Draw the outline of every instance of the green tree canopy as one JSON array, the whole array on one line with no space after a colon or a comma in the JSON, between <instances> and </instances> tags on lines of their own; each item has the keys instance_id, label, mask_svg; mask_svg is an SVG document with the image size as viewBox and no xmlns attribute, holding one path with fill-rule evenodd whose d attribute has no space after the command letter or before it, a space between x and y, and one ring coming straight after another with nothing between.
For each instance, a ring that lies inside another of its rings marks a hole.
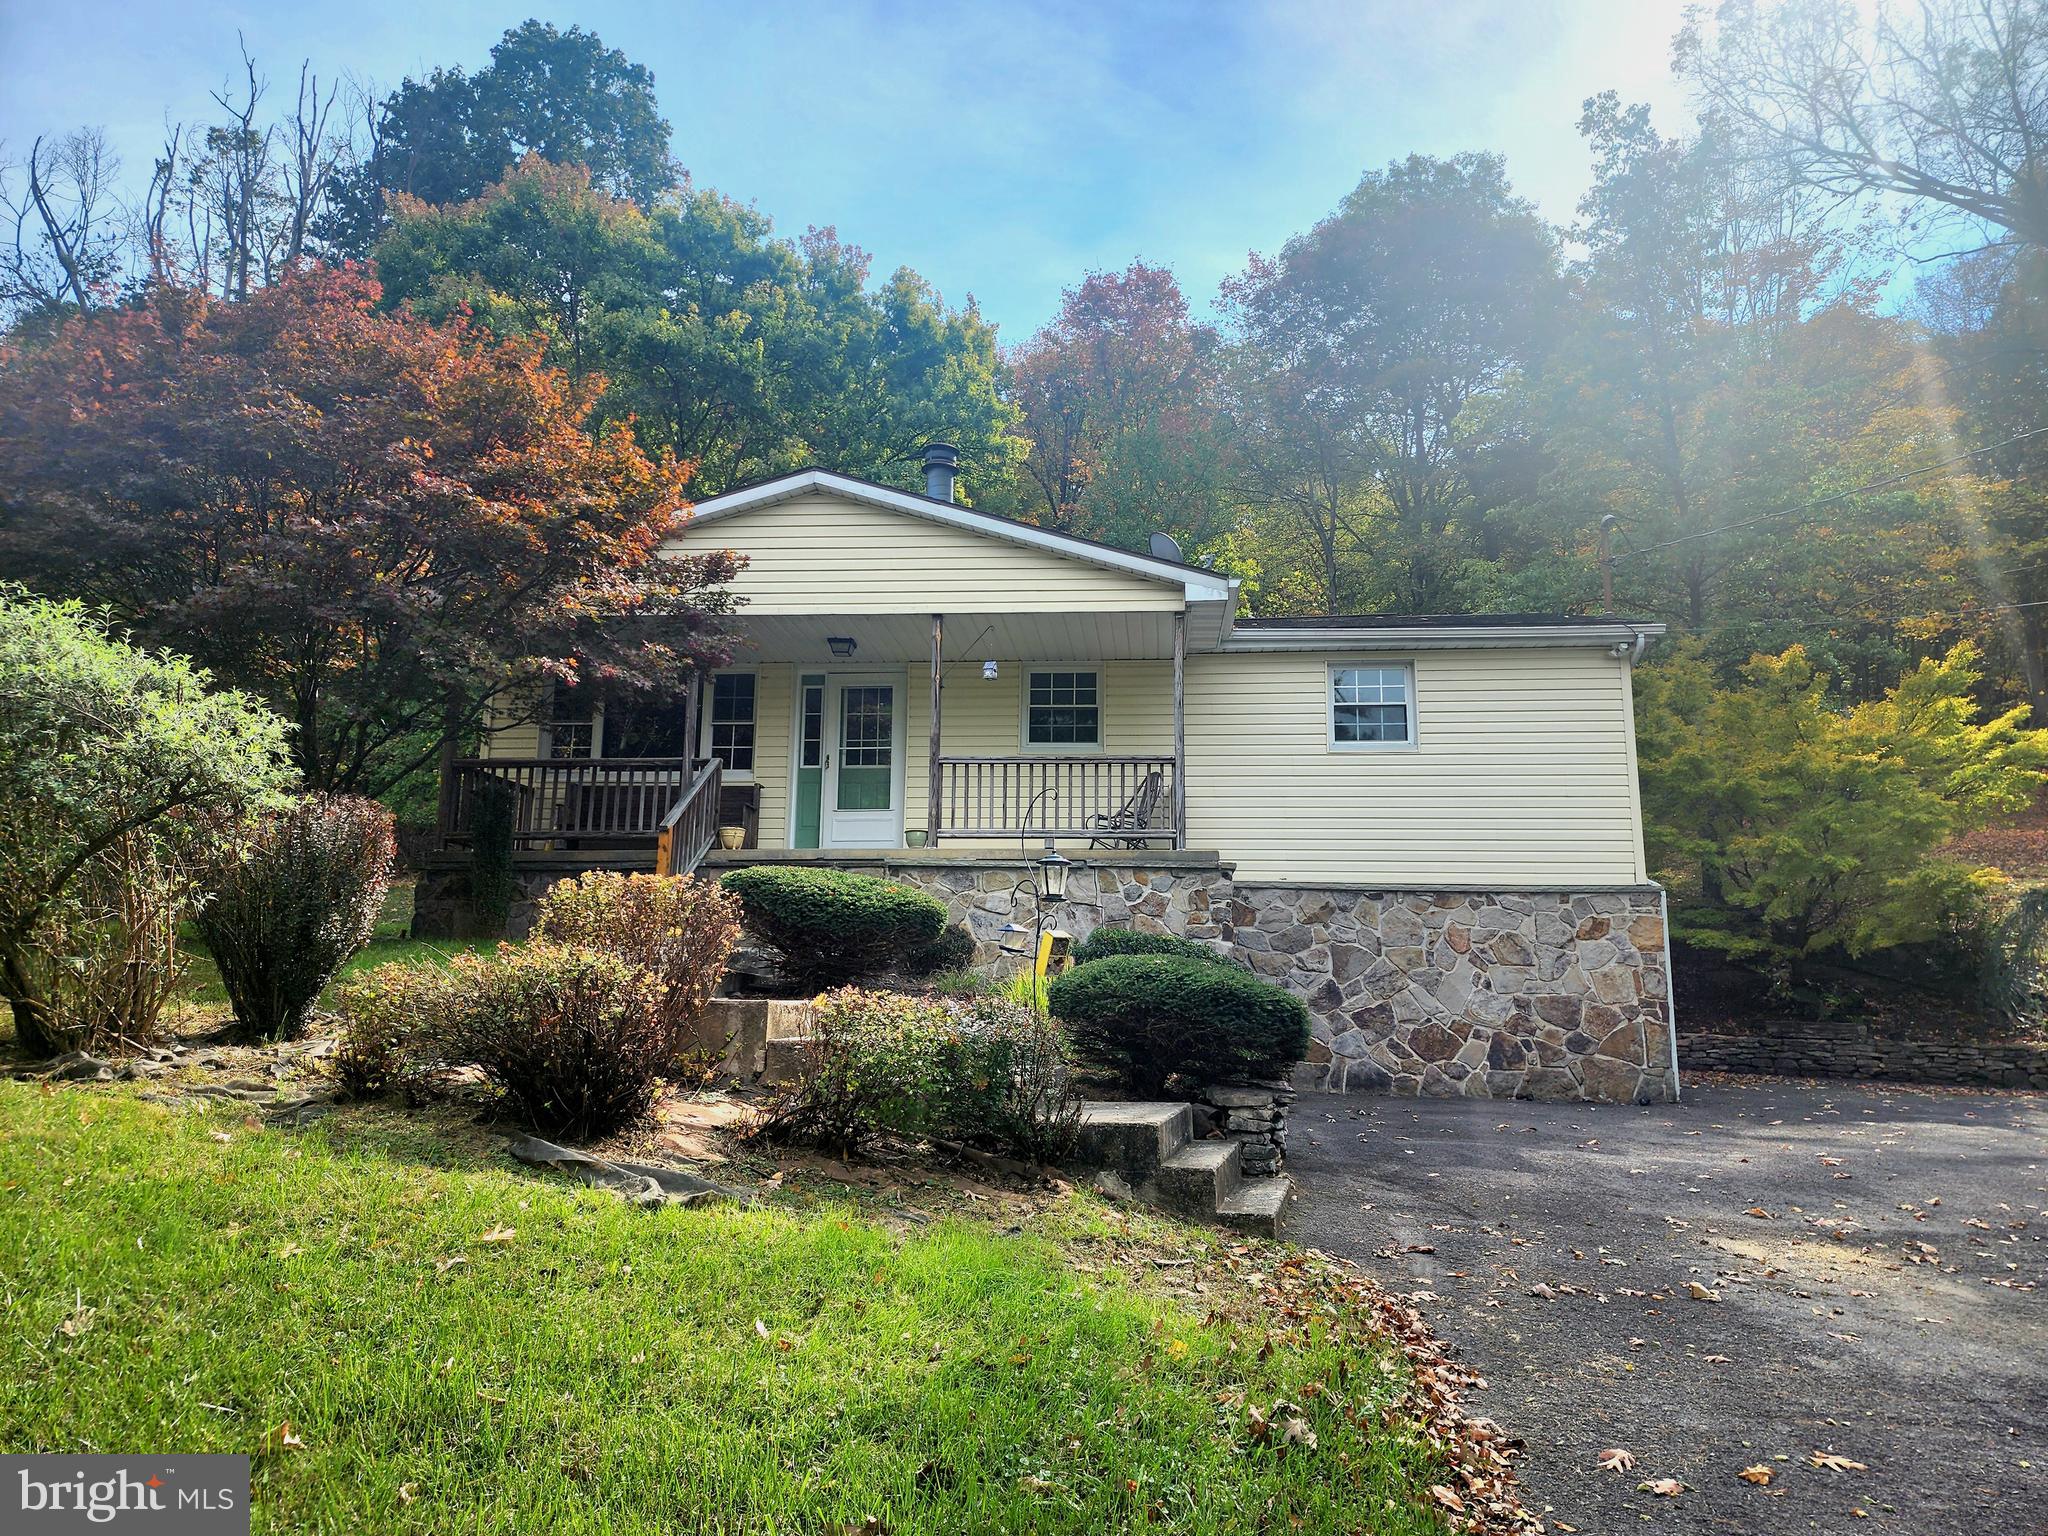
<instances>
[{"instance_id":1,"label":"green tree canopy","mask_svg":"<svg viewBox=\"0 0 2048 1536\"><path fill-rule=\"evenodd\" d=\"M141 650L112 635L104 618L78 603L38 600L17 587L0 587L0 793L11 810L0 822L0 994L13 1008L18 1037L30 1049L47 1049L55 1038L33 950L38 931L51 921L85 872L127 836L142 834L174 850L189 850L207 835L211 817L233 816L282 793L292 781L286 723L245 694L211 689L212 677L181 656Z\"/></svg>"}]
</instances>

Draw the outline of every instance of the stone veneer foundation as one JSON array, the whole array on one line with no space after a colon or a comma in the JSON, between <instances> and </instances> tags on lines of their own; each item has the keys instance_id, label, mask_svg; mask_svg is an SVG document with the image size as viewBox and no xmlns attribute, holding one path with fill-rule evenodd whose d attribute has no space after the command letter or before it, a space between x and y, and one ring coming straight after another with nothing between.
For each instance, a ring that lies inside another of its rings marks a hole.
<instances>
[{"instance_id":1,"label":"stone veneer foundation","mask_svg":"<svg viewBox=\"0 0 2048 1536\"><path fill-rule=\"evenodd\" d=\"M1545 891L1391 890L1242 882L1213 853L1083 853L1058 921L1077 940L1106 923L1202 939L1305 999L1313 1021L1309 1059L1295 1074L1301 1088L1433 1095L1654 1102L1676 1097L1669 968L1660 891L1654 887ZM967 926L977 940L976 968L993 973L1016 963L998 948L1004 923L1034 924L1029 864L1018 858L923 850L889 855L848 855L828 862L916 885L946 903L951 922ZM791 854L712 854L704 873L749 863L789 861ZM431 871L421 881L426 909L440 914L448 902L431 885ZM524 914L515 908L512 928L523 932Z\"/></svg>"}]
</instances>

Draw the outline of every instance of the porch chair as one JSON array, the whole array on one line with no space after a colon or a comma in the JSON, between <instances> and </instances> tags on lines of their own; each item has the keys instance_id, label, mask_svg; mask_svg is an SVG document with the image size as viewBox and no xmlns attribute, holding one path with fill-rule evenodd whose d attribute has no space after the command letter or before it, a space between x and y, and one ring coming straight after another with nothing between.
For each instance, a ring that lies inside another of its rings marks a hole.
<instances>
[{"instance_id":1,"label":"porch chair","mask_svg":"<svg viewBox=\"0 0 2048 1536\"><path fill-rule=\"evenodd\" d=\"M1096 814L1089 819L1093 832L1089 847L1146 848L1154 837L1170 835L1167 831L1153 826L1153 820L1163 796L1163 774L1156 769L1147 773L1139 787L1117 812Z\"/></svg>"}]
</instances>

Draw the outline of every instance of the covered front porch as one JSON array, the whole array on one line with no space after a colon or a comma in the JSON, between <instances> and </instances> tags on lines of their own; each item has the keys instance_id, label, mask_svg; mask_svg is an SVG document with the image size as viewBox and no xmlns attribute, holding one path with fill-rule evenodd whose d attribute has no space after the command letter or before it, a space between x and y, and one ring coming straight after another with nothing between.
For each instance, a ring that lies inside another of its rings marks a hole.
<instances>
[{"instance_id":1,"label":"covered front porch","mask_svg":"<svg viewBox=\"0 0 2048 1536\"><path fill-rule=\"evenodd\" d=\"M743 615L731 622L736 642L731 665L696 677L655 738L679 748L662 757L606 750L651 733L610 730L603 715L545 708L532 728L492 732L479 756L446 762L439 807L443 853L458 858L482 838L509 835L515 863L556 865L565 860L691 871L724 842L795 857L918 851L988 854L1049 838L1080 841L1097 850L1166 851L1186 848L1184 681L1187 615L1160 611L917 614Z\"/></svg>"}]
</instances>

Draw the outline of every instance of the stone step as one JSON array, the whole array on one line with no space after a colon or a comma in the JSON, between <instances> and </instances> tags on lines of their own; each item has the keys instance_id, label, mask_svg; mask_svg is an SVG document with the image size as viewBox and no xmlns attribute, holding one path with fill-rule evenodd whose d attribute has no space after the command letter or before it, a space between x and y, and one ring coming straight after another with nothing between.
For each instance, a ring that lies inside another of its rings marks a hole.
<instances>
[{"instance_id":1,"label":"stone step","mask_svg":"<svg viewBox=\"0 0 2048 1536\"><path fill-rule=\"evenodd\" d=\"M1280 1237L1294 1192L1293 1180L1286 1173L1245 1180L1216 1210L1215 1219L1232 1229L1260 1236L1275 1238Z\"/></svg>"},{"instance_id":2,"label":"stone step","mask_svg":"<svg viewBox=\"0 0 2048 1536\"><path fill-rule=\"evenodd\" d=\"M1235 1140L1218 1139L1193 1142L1175 1151L1165 1160L1143 1192L1156 1203L1168 1209L1203 1220L1213 1220L1243 1183L1242 1144Z\"/></svg>"},{"instance_id":3,"label":"stone step","mask_svg":"<svg viewBox=\"0 0 2048 1536\"><path fill-rule=\"evenodd\" d=\"M815 1036L785 1036L769 1039L764 1044L761 1067L756 1080L761 1087L782 1087L796 1083L805 1075L808 1049L816 1043Z\"/></svg>"}]
</instances>

